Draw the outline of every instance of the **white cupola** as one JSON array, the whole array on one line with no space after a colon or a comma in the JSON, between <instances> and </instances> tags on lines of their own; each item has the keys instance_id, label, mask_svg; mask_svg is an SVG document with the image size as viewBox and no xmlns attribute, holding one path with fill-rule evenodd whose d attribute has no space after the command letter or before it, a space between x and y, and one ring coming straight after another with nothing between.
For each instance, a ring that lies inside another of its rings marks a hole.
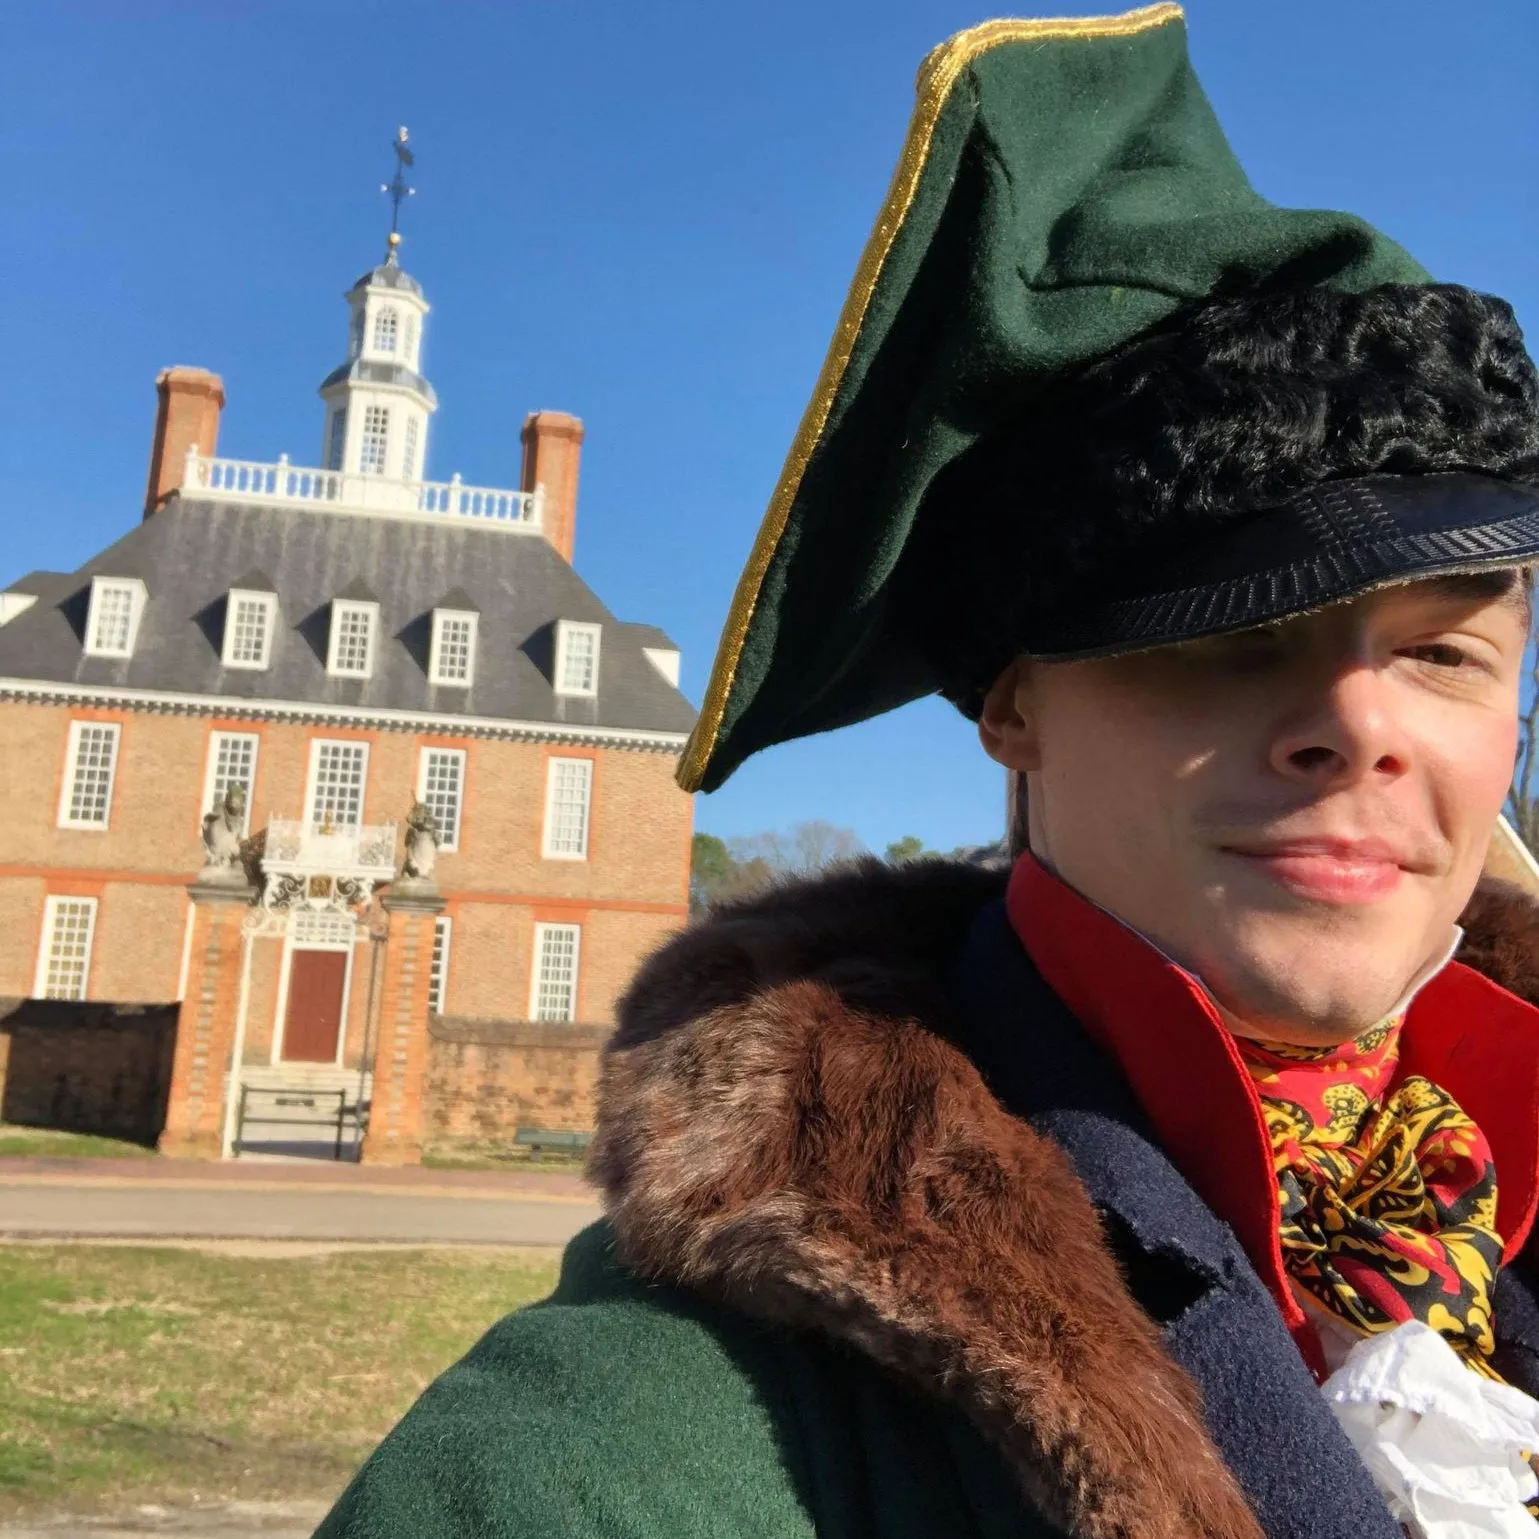
<instances>
[{"instance_id":1,"label":"white cupola","mask_svg":"<svg viewBox=\"0 0 1539 1539\"><path fill-rule=\"evenodd\" d=\"M425 480L429 419L438 406L435 393L420 371L425 322L429 309L420 285L398 265L400 234L392 227L385 262L360 277L345 296L350 308L347 360L323 380L318 391L326 405L321 457L322 467L351 474L377 475L395 481ZM412 191L404 183L403 167L412 163L403 128L394 144L398 159L396 181L384 190L393 193L397 217L401 200Z\"/></svg>"}]
</instances>

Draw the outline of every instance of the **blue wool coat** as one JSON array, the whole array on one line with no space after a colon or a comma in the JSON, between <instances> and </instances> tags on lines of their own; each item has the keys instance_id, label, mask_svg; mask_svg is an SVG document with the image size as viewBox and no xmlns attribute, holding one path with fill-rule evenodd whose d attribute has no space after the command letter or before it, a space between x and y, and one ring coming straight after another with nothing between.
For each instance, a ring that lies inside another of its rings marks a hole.
<instances>
[{"instance_id":1,"label":"blue wool coat","mask_svg":"<svg viewBox=\"0 0 1539 1539\"><path fill-rule=\"evenodd\" d=\"M997 877L946 867L902 873L871 867L743 907L690 932L646 969L626 1003L606 1073L595 1173L608 1192L613 1219L573 1243L554 1299L503 1322L424 1396L361 1472L320 1532L329 1539L459 1539L536 1534L561 1539L813 1539L1241 1534L1280 1539L1398 1539L1399 1531L1313 1382L1273 1302L1237 1242L1165 1157L1119 1072L1043 982L1006 919ZM1495 1299L1502 1367L1510 1380L1539 1393L1539 1311L1525 1260L1503 1272Z\"/></svg>"}]
</instances>

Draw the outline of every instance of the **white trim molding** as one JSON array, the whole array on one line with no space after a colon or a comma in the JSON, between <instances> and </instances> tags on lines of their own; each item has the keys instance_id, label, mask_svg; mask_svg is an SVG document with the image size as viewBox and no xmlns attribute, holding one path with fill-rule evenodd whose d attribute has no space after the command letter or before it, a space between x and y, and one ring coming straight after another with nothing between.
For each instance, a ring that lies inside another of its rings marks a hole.
<instances>
[{"instance_id":1,"label":"white trim molding","mask_svg":"<svg viewBox=\"0 0 1539 1539\"><path fill-rule=\"evenodd\" d=\"M84 705L142 710L159 714L216 715L226 719L291 721L310 725L333 724L380 730L425 731L470 738L502 738L588 746L611 746L633 750L679 753L687 740L687 733L430 713L391 708L335 706L323 703L241 698L236 696L182 694L108 685L84 685L71 682L0 678L0 699L25 699L47 704Z\"/></svg>"}]
</instances>

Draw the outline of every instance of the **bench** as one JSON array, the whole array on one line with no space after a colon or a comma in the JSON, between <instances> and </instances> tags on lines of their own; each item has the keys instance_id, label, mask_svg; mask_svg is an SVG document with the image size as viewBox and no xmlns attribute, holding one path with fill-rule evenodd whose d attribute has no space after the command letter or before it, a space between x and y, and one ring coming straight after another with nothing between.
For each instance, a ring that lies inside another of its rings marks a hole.
<instances>
[{"instance_id":1,"label":"bench","mask_svg":"<svg viewBox=\"0 0 1539 1539\"><path fill-rule=\"evenodd\" d=\"M322 1089L307 1087L269 1087L242 1084L240 1092L234 1146L235 1154L241 1153L247 1121L266 1127L272 1125L319 1128L334 1134L334 1159L341 1160L344 1132L349 1123L360 1133L362 1129L361 1108L355 1103L349 1103L346 1089Z\"/></svg>"},{"instance_id":2,"label":"bench","mask_svg":"<svg viewBox=\"0 0 1539 1539\"><path fill-rule=\"evenodd\" d=\"M537 1154L543 1151L558 1151L570 1153L580 1153L587 1149L593 1137L592 1132L572 1130L551 1130L527 1127L519 1127L514 1134L514 1145L525 1147Z\"/></svg>"}]
</instances>

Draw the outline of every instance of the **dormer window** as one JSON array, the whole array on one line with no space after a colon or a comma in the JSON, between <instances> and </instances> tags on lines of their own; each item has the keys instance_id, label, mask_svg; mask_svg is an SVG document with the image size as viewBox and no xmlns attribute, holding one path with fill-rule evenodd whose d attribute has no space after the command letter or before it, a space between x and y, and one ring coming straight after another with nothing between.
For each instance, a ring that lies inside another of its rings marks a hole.
<instances>
[{"instance_id":1,"label":"dormer window","mask_svg":"<svg viewBox=\"0 0 1539 1539\"><path fill-rule=\"evenodd\" d=\"M558 622L557 629L554 676L554 688L558 695L577 697L594 697L597 693L601 625L563 620Z\"/></svg>"},{"instance_id":2,"label":"dormer window","mask_svg":"<svg viewBox=\"0 0 1539 1539\"><path fill-rule=\"evenodd\" d=\"M273 635L276 623L277 601L275 592L233 587L228 593L223 639L222 662L226 668L260 670L269 667Z\"/></svg>"},{"instance_id":3,"label":"dormer window","mask_svg":"<svg viewBox=\"0 0 1539 1539\"><path fill-rule=\"evenodd\" d=\"M89 655L120 658L131 656L146 597L145 585L139 580L99 576L93 579L87 621L85 650Z\"/></svg>"},{"instance_id":4,"label":"dormer window","mask_svg":"<svg viewBox=\"0 0 1539 1539\"><path fill-rule=\"evenodd\" d=\"M394 306L385 306L378 311L375 320L373 345L376 352L395 354L397 348L398 330L398 315Z\"/></svg>"},{"instance_id":5,"label":"dormer window","mask_svg":"<svg viewBox=\"0 0 1539 1539\"><path fill-rule=\"evenodd\" d=\"M327 667L330 675L345 677L370 677L373 670L379 605L375 602L340 598L333 601Z\"/></svg>"},{"instance_id":6,"label":"dormer window","mask_svg":"<svg viewBox=\"0 0 1539 1539\"><path fill-rule=\"evenodd\" d=\"M431 684L468 687L473 683L477 635L478 615L472 611L440 607L433 610L429 676Z\"/></svg>"}]
</instances>

